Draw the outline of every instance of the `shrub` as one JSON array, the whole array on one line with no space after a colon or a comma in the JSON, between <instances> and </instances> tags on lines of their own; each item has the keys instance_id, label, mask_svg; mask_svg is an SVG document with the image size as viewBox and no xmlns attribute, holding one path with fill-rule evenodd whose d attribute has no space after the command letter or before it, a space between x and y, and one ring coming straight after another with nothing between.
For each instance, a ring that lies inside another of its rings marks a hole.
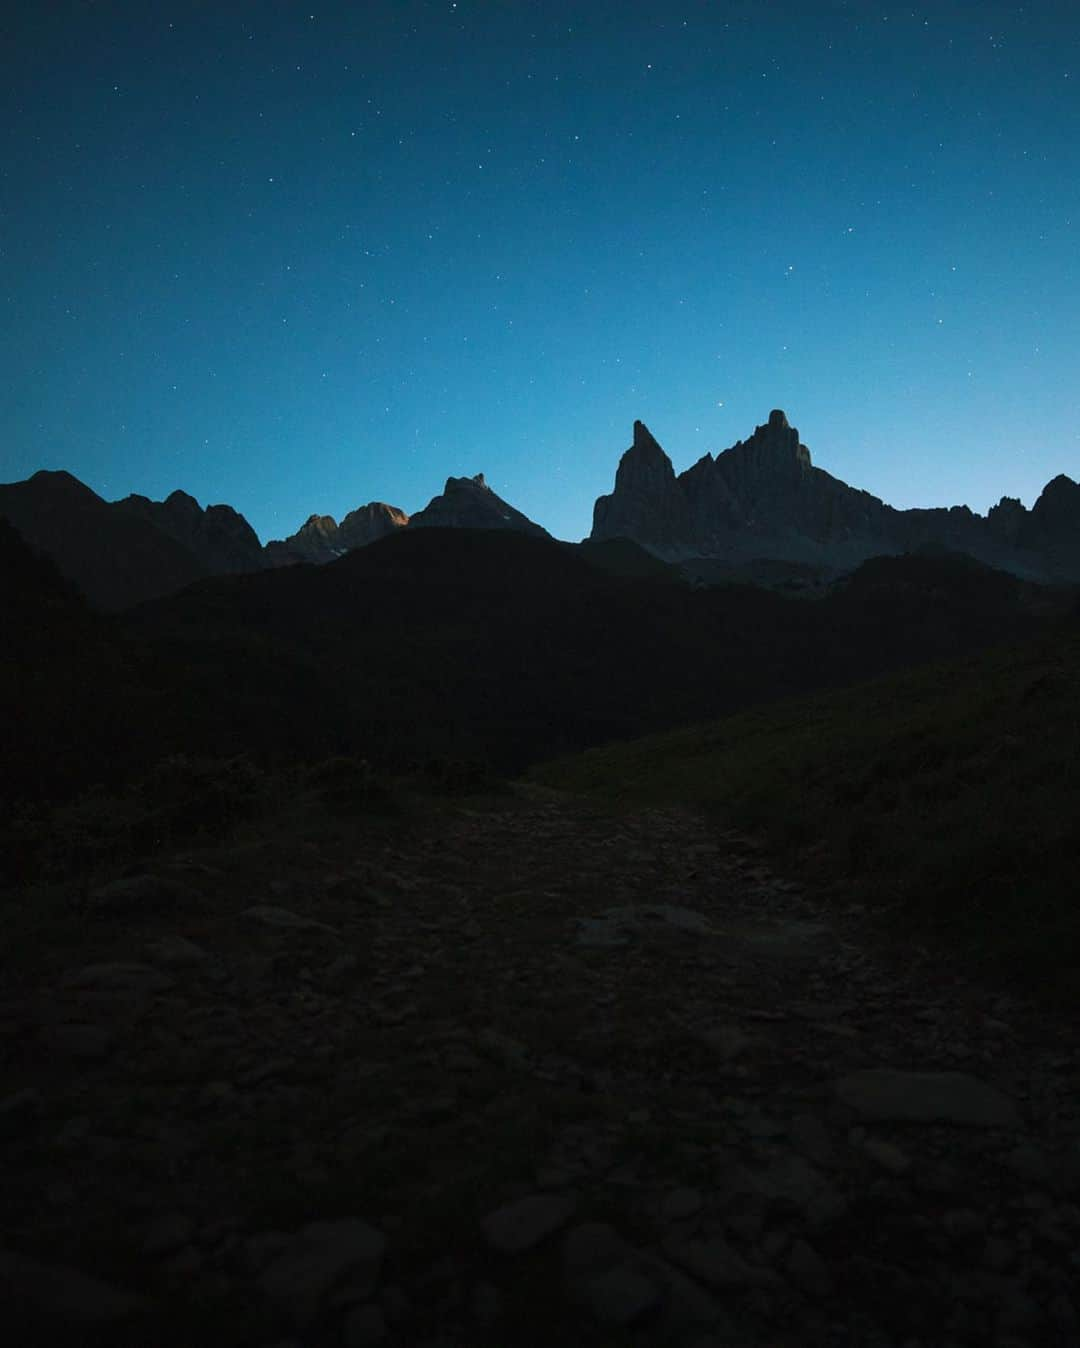
<instances>
[{"instance_id":1,"label":"shrub","mask_svg":"<svg viewBox=\"0 0 1080 1348\"><path fill-rule=\"evenodd\" d=\"M392 787L372 766L368 760L346 755L335 755L312 765L307 771L305 779L308 786L315 790L321 803L332 809L364 809L387 808L393 801Z\"/></svg>"},{"instance_id":2,"label":"shrub","mask_svg":"<svg viewBox=\"0 0 1080 1348\"><path fill-rule=\"evenodd\" d=\"M267 787L266 777L245 754L223 759L195 758L180 753L161 760L134 789L135 796L141 802L146 818L144 822L171 840L205 832L216 838L224 837L242 819L253 815L263 802Z\"/></svg>"}]
</instances>

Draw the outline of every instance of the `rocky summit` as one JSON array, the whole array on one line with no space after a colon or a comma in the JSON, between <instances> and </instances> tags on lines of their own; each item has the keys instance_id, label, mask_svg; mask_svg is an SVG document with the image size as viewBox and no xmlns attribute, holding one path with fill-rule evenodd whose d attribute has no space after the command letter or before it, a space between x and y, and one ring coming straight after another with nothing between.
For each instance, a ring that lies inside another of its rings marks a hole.
<instances>
[{"instance_id":1,"label":"rocky summit","mask_svg":"<svg viewBox=\"0 0 1080 1348\"><path fill-rule=\"evenodd\" d=\"M448 477L442 494L432 499L426 507L411 518L410 527L444 527L512 530L540 537L550 537L547 532L498 496L487 484L482 473L472 477Z\"/></svg>"},{"instance_id":2,"label":"rocky summit","mask_svg":"<svg viewBox=\"0 0 1080 1348\"><path fill-rule=\"evenodd\" d=\"M331 516L311 515L298 531L284 540L269 541L264 550L266 561L272 565L288 565L299 561L321 564L331 561L358 547L365 546L409 524L409 516L399 508L380 502L372 502L346 514L339 525Z\"/></svg>"},{"instance_id":3,"label":"rocky summit","mask_svg":"<svg viewBox=\"0 0 1080 1348\"><path fill-rule=\"evenodd\" d=\"M1005 498L983 518L965 507L897 510L867 492L853 488L812 464L810 453L782 410L775 409L749 438L716 455L708 454L677 476L670 459L641 421L634 424L633 442L618 464L614 492L595 501L592 540L628 538L667 560L718 559L742 564L766 558L845 571L874 556L944 548L1036 580L1069 580L1080 576L1080 486L1062 475L1050 482L1030 512L1014 498Z\"/></svg>"}]
</instances>

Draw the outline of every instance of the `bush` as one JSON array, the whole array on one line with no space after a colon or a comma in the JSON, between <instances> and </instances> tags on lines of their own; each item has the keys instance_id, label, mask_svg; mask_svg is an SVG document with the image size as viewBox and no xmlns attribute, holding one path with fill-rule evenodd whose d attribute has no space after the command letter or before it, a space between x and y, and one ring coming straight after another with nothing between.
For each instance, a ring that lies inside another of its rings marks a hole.
<instances>
[{"instance_id":1,"label":"bush","mask_svg":"<svg viewBox=\"0 0 1080 1348\"><path fill-rule=\"evenodd\" d=\"M494 788L502 779L489 762L479 758L437 755L414 761L411 765L411 774L417 778L424 788L439 794L452 795L467 795Z\"/></svg>"},{"instance_id":2,"label":"bush","mask_svg":"<svg viewBox=\"0 0 1080 1348\"><path fill-rule=\"evenodd\" d=\"M245 754L222 760L190 757L179 753L161 760L134 789L135 796L142 804L147 824L156 825L165 838L172 840L205 832L216 838L223 838L239 821L256 813L266 796L267 784L265 776Z\"/></svg>"},{"instance_id":3,"label":"bush","mask_svg":"<svg viewBox=\"0 0 1080 1348\"><path fill-rule=\"evenodd\" d=\"M315 790L321 803L331 809L342 810L355 808L366 809L380 809L389 807L393 801L393 792L389 783L375 770L367 759L344 755L336 755L313 765L308 769L305 778L306 784Z\"/></svg>"},{"instance_id":4,"label":"bush","mask_svg":"<svg viewBox=\"0 0 1080 1348\"><path fill-rule=\"evenodd\" d=\"M175 755L160 761L143 779L124 790L112 790L98 784L73 801L54 807L24 804L14 811L0 833L0 872L8 882L51 881L81 874L85 879L203 836L222 842L242 820L268 809L272 795L270 780L244 756L220 760Z\"/></svg>"}]
</instances>

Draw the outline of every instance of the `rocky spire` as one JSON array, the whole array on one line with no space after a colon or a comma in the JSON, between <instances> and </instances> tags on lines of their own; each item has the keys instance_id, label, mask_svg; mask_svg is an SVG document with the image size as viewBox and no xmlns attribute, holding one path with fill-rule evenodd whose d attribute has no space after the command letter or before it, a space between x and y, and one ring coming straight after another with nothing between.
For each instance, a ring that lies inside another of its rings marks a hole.
<instances>
[{"instance_id":1,"label":"rocky spire","mask_svg":"<svg viewBox=\"0 0 1080 1348\"><path fill-rule=\"evenodd\" d=\"M616 492L637 487L653 488L675 480L674 470L669 458L643 422L635 420L633 427L633 443L621 458L616 477Z\"/></svg>"},{"instance_id":2,"label":"rocky spire","mask_svg":"<svg viewBox=\"0 0 1080 1348\"><path fill-rule=\"evenodd\" d=\"M797 429L792 428L783 410L773 409L766 424L757 426L752 436L716 456L716 468L736 496L750 498L763 490L772 492L779 482L800 477L811 468L809 449L800 443Z\"/></svg>"},{"instance_id":3,"label":"rocky spire","mask_svg":"<svg viewBox=\"0 0 1080 1348\"><path fill-rule=\"evenodd\" d=\"M594 507L593 539L624 537L643 543L663 546L676 544L686 538L689 519L685 497L676 479L671 461L643 422L636 420L633 426L633 443L620 459L613 493L598 498Z\"/></svg>"},{"instance_id":4,"label":"rocky spire","mask_svg":"<svg viewBox=\"0 0 1080 1348\"><path fill-rule=\"evenodd\" d=\"M649 451L654 452L666 458L663 451L645 424L640 420L635 420L633 424L633 433L632 450L645 452Z\"/></svg>"}]
</instances>

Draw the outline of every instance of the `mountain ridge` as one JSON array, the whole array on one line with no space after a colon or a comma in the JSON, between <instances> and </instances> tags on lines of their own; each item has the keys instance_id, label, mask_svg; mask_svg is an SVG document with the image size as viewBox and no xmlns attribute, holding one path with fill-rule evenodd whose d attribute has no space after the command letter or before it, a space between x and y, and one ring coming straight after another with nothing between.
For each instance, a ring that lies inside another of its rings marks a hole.
<instances>
[{"instance_id":1,"label":"mountain ridge","mask_svg":"<svg viewBox=\"0 0 1080 1348\"><path fill-rule=\"evenodd\" d=\"M590 538L596 542L625 536L666 561L719 560L736 563L767 559L816 564L838 571L848 570L871 557L940 548L963 553L1016 574L1043 581L1071 580L1080 576L1080 487L1062 473L1048 483L1030 512L1015 498L1004 497L983 517L964 506L896 509L863 489L852 487L816 466L783 411L775 408L750 437L715 455L707 454L680 475L647 426L635 421L633 442L620 459L613 492L597 499Z\"/></svg>"},{"instance_id":2,"label":"mountain ridge","mask_svg":"<svg viewBox=\"0 0 1080 1348\"><path fill-rule=\"evenodd\" d=\"M784 412L775 408L751 436L722 451L705 454L681 474L643 421L634 421L632 444L619 459L613 491L595 500L590 544L627 540L697 584L740 579L798 589L819 587L875 556L942 550L965 554L1041 584L1080 581L1080 485L1062 473L1050 480L1030 510L1017 498L1005 496L982 517L965 506L896 509L866 490L850 486L817 466ZM548 532L495 493L482 475L447 478L443 491L413 515L377 499L350 511L341 519L313 513L292 535L262 544L245 517L228 504L203 506L179 489L159 503L137 493L109 503L65 470L41 470L22 482L0 485L0 517L6 518L100 608L116 611L212 575L239 574L302 563L322 565L403 529L430 527L506 529L550 539Z\"/></svg>"}]
</instances>

